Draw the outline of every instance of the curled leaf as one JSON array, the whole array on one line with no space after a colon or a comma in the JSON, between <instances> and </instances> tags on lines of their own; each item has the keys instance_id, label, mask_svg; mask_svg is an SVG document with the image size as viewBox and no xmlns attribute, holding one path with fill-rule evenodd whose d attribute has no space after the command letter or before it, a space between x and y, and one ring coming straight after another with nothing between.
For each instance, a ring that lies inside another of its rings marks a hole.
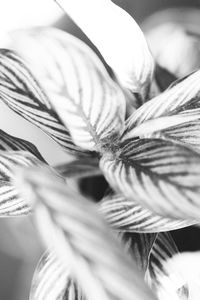
<instances>
[{"instance_id":1,"label":"curled leaf","mask_svg":"<svg viewBox=\"0 0 200 300\"><path fill-rule=\"evenodd\" d=\"M100 162L100 166L108 181L115 190L121 193L126 197L138 203L152 211L165 217L187 219L195 219L199 220L200 216L199 202L200 188L200 155L188 148L171 142L159 139L138 139L122 144L120 150L114 154L103 156Z\"/></svg>"},{"instance_id":2,"label":"curled leaf","mask_svg":"<svg viewBox=\"0 0 200 300\"><path fill-rule=\"evenodd\" d=\"M129 14L109 0L100 1L88 0L83 2L82 0L57 0L58 4L63 7L63 8L86 34L99 50L106 61L114 71L121 84L126 88L140 95L143 100L145 99L148 93L153 73L154 63L142 31L134 20Z\"/></svg>"},{"instance_id":3,"label":"curled leaf","mask_svg":"<svg viewBox=\"0 0 200 300\"><path fill-rule=\"evenodd\" d=\"M78 147L74 145L68 131L64 126L55 112L52 108L46 95L43 91L40 86L26 66L21 58L13 52L5 49L0 49L0 99L13 110L20 115L41 129L63 147L71 154L75 153L78 155L89 155Z\"/></svg>"},{"instance_id":4,"label":"curled leaf","mask_svg":"<svg viewBox=\"0 0 200 300\"><path fill-rule=\"evenodd\" d=\"M143 300L148 299L154 299L152 293L144 283L135 263L127 256L117 240L109 229L105 222L98 213L95 205L81 196L73 193L64 183L57 180L55 176L44 170L40 171L32 169L22 171L16 175L15 182L19 189L22 195L28 195L31 201L35 202L37 222L41 234L45 242L49 245L53 246L63 264L67 268L71 268L72 272L83 290L87 298L100 300L105 299L132 299L136 297Z\"/></svg>"},{"instance_id":5,"label":"curled leaf","mask_svg":"<svg viewBox=\"0 0 200 300\"><path fill-rule=\"evenodd\" d=\"M110 225L115 229L125 232L138 232L145 233L164 232L178 229L193 225L199 222L194 220L193 221L180 219L172 219L164 217L154 213L150 209L145 208L133 201L133 199L127 199L121 195L111 197L107 197L100 202L100 211L104 216Z\"/></svg>"}]
</instances>

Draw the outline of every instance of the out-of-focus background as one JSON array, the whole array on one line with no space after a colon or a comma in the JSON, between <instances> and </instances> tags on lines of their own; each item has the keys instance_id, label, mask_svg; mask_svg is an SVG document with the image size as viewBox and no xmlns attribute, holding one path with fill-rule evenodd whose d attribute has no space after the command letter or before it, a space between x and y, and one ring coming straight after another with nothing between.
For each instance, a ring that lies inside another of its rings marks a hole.
<instances>
[{"instance_id":1,"label":"out-of-focus background","mask_svg":"<svg viewBox=\"0 0 200 300\"><path fill-rule=\"evenodd\" d=\"M40 243L31 221L28 217L22 220L16 219L0 219L0 299L13 300L24 300L28 299L31 280L37 262L43 250ZM87 39L81 31L62 11L53 0L0 0L0 44L5 35L8 31L20 28L27 28L32 26L51 25L61 28L87 41ZM4 105L0 102L0 128L7 132L22 138L28 139L37 146L49 163L54 164L61 162L67 159L65 154L60 149L60 148L39 130L12 112ZM200 1L196 0L115 0L114 2L122 7L130 13L141 24L145 19L157 11L156 17L152 20L147 21L144 25L145 30L149 30L151 26L153 27L158 23L169 22L171 14L170 11L161 14L161 10L175 7L179 8L173 16L173 20L177 18L182 19L179 15L182 7L189 7L200 8ZM200 31L200 15L197 10L196 22L197 28L199 23L199 33ZM167 47L171 33L164 40ZM189 234L187 238L191 240L191 245L193 237ZM152 38L157 38L160 33L156 33ZM186 246L182 245L183 250ZM161 32L162 42L163 36Z\"/></svg>"}]
</instances>

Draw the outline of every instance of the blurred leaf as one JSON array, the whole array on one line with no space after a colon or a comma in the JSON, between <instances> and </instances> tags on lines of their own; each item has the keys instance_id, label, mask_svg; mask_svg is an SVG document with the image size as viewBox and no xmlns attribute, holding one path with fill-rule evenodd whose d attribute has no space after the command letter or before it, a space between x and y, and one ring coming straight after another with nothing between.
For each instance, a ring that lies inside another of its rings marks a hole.
<instances>
[{"instance_id":1,"label":"blurred leaf","mask_svg":"<svg viewBox=\"0 0 200 300\"><path fill-rule=\"evenodd\" d=\"M0 96L1 100L17 113L41 129L63 147L69 154L86 155L81 149L74 145L68 132L51 106L47 97L36 80L25 65L22 59L13 52L5 49L0 49Z\"/></svg>"},{"instance_id":2,"label":"blurred leaf","mask_svg":"<svg viewBox=\"0 0 200 300\"><path fill-rule=\"evenodd\" d=\"M82 178L101 175L101 170L99 169L98 162L99 162L97 158L91 158L89 159L78 159L71 162L56 166L56 171L62 175L63 177L70 178Z\"/></svg>"},{"instance_id":3,"label":"blurred leaf","mask_svg":"<svg viewBox=\"0 0 200 300\"><path fill-rule=\"evenodd\" d=\"M41 258L38 264L33 277L31 290L30 293L30 300L80 300L84 299L83 295L78 286L72 279L70 275L70 271L65 268L57 258L55 252L46 252Z\"/></svg>"},{"instance_id":4,"label":"blurred leaf","mask_svg":"<svg viewBox=\"0 0 200 300\"><path fill-rule=\"evenodd\" d=\"M100 141L119 134L123 129L125 114L125 97L121 89L112 81L102 63L91 49L82 42L74 37L66 33L59 30L50 28L40 28L24 32L25 37L32 42L32 46L36 52L40 62L44 60L45 68L42 64L36 72L46 91L53 106L63 123L69 130L75 143L81 147L90 150L98 150ZM25 52L24 57L29 56L29 60L32 67L34 60L34 52L29 52L27 56Z\"/></svg>"},{"instance_id":5,"label":"blurred leaf","mask_svg":"<svg viewBox=\"0 0 200 300\"><path fill-rule=\"evenodd\" d=\"M40 160L32 154L28 152L22 151L0 151L0 217L17 216L27 215L31 210L29 200L20 196L13 182L14 171L16 167L27 166L39 166L42 164Z\"/></svg>"},{"instance_id":6,"label":"blurred leaf","mask_svg":"<svg viewBox=\"0 0 200 300\"><path fill-rule=\"evenodd\" d=\"M124 140L138 136L144 136L169 127L184 123L189 122L200 119L200 104L199 100L200 94L199 82L200 78L200 71L198 71L182 80L181 80L170 88L158 96L151 100L146 103L132 114L128 120L123 138Z\"/></svg>"},{"instance_id":7,"label":"blurred leaf","mask_svg":"<svg viewBox=\"0 0 200 300\"><path fill-rule=\"evenodd\" d=\"M163 232L172 230L176 230L182 228L193 225L199 223L196 221L185 220L179 219L171 219L160 216L147 209L142 207L131 199L127 199L123 196L119 195L104 198L100 203L100 211L104 216L108 222L113 228L121 231L130 232L152 233L157 232Z\"/></svg>"},{"instance_id":8,"label":"blurred leaf","mask_svg":"<svg viewBox=\"0 0 200 300\"><path fill-rule=\"evenodd\" d=\"M136 93L140 94L142 99L145 100L148 94L153 73L154 63L142 31L132 17L125 11L116 5L111 1L98 1L88 0L84 1L80 0L57 0L56 2L63 8L91 40L98 49L106 61L114 71L122 86Z\"/></svg>"},{"instance_id":9,"label":"blurred leaf","mask_svg":"<svg viewBox=\"0 0 200 300\"><path fill-rule=\"evenodd\" d=\"M172 142L159 139L140 139L131 141L127 143L121 144L121 148L113 155L107 155L103 156L100 162L100 166L106 178L113 188L121 193L126 197L157 213L166 217L189 219L195 219L199 220L200 216L199 196L200 192L200 156L192 150L181 145L173 144Z\"/></svg>"},{"instance_id":10,"label":"blurred leaf","mask_svg":"<svg viewBox=\"0 0 200 300\"><path fill-rule=\"evenodd\" d=\"M144 300L154 299L152 293L144 283L135 263L126 255L119 243L115 238L107 225L97 212L97 207L91 202L87 200L80 195L75 194L64 184L58 181L55 176L51 175L47 170L41 171L35 169L18 172L16 176L15 182L23 196L29 196L33 203L35 201L36 218L39 229L45 243L50 246L53 246L57 253L65 268L70 268L75 277L88 298L100 300L105 299L131 299L135 298Z\"/></svg>"}]
</instances>

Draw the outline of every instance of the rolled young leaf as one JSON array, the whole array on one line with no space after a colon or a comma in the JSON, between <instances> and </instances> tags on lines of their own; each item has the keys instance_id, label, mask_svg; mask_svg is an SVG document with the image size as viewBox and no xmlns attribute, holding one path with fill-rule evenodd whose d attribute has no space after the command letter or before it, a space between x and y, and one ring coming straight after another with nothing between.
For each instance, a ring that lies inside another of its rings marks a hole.
<instances>
[{"instance_id":1,"label":"rolled young leaf","mask_svg":"<svg viewBox=\"0 0 200 300\"><path fill-rule=\"evenodd\" d=\"M113 188L129 199L133 199L135 202L140 204L148 209L166 217L199 220L200 218L200 204L199 200L200 190L200 155L194 151L181 145L173 144L172 142L159 139L139 139L123 143L116 154L105 154L100 161L100 166L106 178Z\"/></svg>"},{"instance_id":2,"label":"rolled young leaf","mask_svg":"<svg viewBox=\"0 0 200 300\"><path fill-rule=\"evenodd\" d=\"M121 195L116 195L116 196L104 198L100 203L100 211L104 216L110 225L115 229L125 232L136 232L145 233L164 232L178 229L193 225L198 223L198 221L193 220L173 219L167 218L154 213L150 210L141 206L135 202L131 199L127 199Z\"/></svg>"},{"instance_id":3,"label":"rolled young leaf","mask_svg":"<svg viewBox=\"0 0 200 300\"><path fill-rule=\"evenodd\" d=\"M28 40L32 41L33 47L36 51L43 62L41 66L36 65L35 74L37 74L47 93L53 107L62 121L69 130L74 141L79 146L88 150L99 150L99 145L102 140L112 138L117 136L123 131L125 114L125 97L119 86L112 81L102 63L92 50L81 41L70 35L57 29L45 28L31 30L27 32ZM27 53L23 50L24 55L30 63L31 69L34 64L35 58L35 54Z\"/></svg>"},{"instance_id":4,"label":"rolled young leaf","mask_svg":"<svg viewBox=\"0 0 200 300\"><path fill-rule=\"evenodd\" d=\"M84 298L82 292L78 286L71 277L70 270L67 270L60 262L54 252L46 252L41 258L35 271L32 283L30 294L30 300L50 300L48 299L55 300L83 300Z\"/></svg>"},{"instance_id":5,"label":"rolled young leaf","mask_svg":"<svg viewBox=\"0 0 200 300\"><path fill-rule=\"evenodd\" d=\"M199 84L200 76L200 71L197 71L184 79L180 80L175 84L167 90L158 96L146 103L133 113L127 121L126 128L123 137L124 140L132 138L136 136L146 136L147 134L151 134L157 131L176 125L200 119L200 100L199 102L200 90Z\"/></svg>"},{"instance_id":6,"label":"rolled young leaf","mask_svg":"<svg viewBox=\"0 0 200 300\"><path fill-rule=\"evenodd\" d=\"M80 0L55 0L70 16L92 41L99 50L106 61L114 71L121 84L126 88L135 93L138 93L143 100L145 99L148 93L153 73L154 63L142 31L134 20L129 14L109 0L88 0L84 1Z\"/></svg>"},{"instance_id":7,"label":"rolled young leaf","mask_svg":"<svg viewBox=\"0 0 200 300\"><path fill-rule=\"evenodd\" d=\"M21 58L13 52L5 49L0 49L0 99L13 110L20 115L41 129L62 146L65 150L71 154L75 153L78 155L88 155L88 153L83 153L85 152L73 143L68 131L64 126L55 112L52 108L46 95L36 80L26 66Z\"/></svg>"},{"instance_id":8,"label":"rolled young leaf","mask_svg":"<svg viewBox=\"0 0 200 300\"><path fill-rule=\"evenodd\" d=\"M58 256L66 268L71 268L72 272L83 290L88 299L106 300L115 299L149 299L154 299L152 293L144 283L135 263L130 259L126 255L120 244L110 231L106 223L98 213L95 205L81 196L74 194L68 187L47 171L40 171L33 169L19 172L16 174L15 183L18 187L22 195L29 198L32 203L35 203L36 215L36 220L41 234L46 244L53 246Z\"/></svg>"}]
</instances>

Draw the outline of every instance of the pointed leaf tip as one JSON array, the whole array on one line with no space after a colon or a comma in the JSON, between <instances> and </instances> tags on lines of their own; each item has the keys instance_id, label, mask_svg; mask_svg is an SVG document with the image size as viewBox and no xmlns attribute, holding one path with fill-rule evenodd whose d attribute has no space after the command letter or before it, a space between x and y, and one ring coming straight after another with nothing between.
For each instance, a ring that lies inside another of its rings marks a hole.
<instances>
[{"instance_id":1,"label":"pointed leaf tip","mask_svg":"<svg viewBox=\"0 0 200 300\"><path fill-rule=\"evenodd\" d=\"M114 71L121 84L126 88L133 92L138 93L145 99L148 93L153 73L154 63L142 31L134 20L129 14L109 0L89 0L85 1L79 0L57 0L57 2L70 16L92 41L99 50L106 61Z\"/></svg>"}]
</instances>

